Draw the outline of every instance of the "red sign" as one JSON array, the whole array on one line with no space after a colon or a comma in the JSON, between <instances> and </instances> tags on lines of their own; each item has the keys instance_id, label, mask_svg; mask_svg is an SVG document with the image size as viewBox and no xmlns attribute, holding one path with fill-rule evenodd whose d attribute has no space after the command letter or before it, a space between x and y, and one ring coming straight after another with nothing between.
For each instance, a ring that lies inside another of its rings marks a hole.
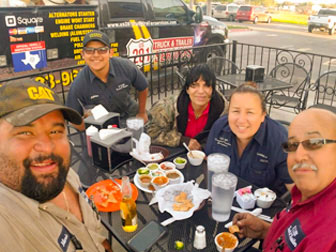
<instances>
[{"instance_id":1,"label":"red sign","mask_svg":"<svg viewBox=\"0 0 336 252\"><path fill-rule=\"evenodd\" d=\"M44 50L45 48L45 41L36 41L38 42L23 43L10 45L11 47L11 52L13 53L17 53L31 51Z\"/></svg>"}]
</instances>

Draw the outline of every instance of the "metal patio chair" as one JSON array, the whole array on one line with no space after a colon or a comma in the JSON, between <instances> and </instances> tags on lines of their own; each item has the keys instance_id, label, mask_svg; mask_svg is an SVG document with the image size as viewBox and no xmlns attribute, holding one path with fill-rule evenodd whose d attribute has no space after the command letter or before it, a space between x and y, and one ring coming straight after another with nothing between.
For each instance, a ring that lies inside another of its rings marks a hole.
<instances>
[{"instance_id":1,"label":"metal patio chair","mask_svg":"<svg viewBox=\"0 0 336 252\"><path fill-rule=\"evenodd\" d=\"M310 107L326 109L336 113L336 71L332 71L324 73L316 80L316 82L312 85L311 90L315 92L314 103Z\"/></svg>"},{"instance_id":2,"label":"metal patio chair","mask_svg":"<svg viewBox=\"0 0 336 252\"><path fill-rule=\"evenodd\" d=\"M221 76L231 74L240 74L242 71L234 62L224 57L216 56L210 58L207 62L209 66L214 72L216 76ZM234 88L234 87L231 86L222 82L217 79L217 85L218 91L222 93L228 100Z\"/></svg>"},{"instance_id":3,"label":"metal patio chair","mask_svg":"<svg viewBox=\"0 0 336 252\"><path fill-rule=\"evenodd\" d=\"M270 76L276 79L292 84L292 87L287 89L275 91L270 95L266 102L270 105L269 108L269 114L272 107L277 108L286 107L293 108L296 114L298 113L306 108L307 101L309 89L310 76L307 70L301 66L297 64L293 63L286 63L275 66L270 72Z\"/></svg>"}]
</instances>

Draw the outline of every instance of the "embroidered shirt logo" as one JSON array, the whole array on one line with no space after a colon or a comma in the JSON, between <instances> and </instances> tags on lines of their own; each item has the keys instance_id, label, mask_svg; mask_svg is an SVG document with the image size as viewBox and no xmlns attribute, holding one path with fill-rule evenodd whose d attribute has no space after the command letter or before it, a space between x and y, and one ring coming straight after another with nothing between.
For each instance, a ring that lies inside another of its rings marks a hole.
<instances>
[{"instance_id":1,"label":"embroidered shirt logo","mask_svg":"<svg viewBox=\"0 0 336 252\"><path fill-rule=\"evenodd\" d=\"M119 91L128 87L129 86L124 83L123 83L119 85L118 85L116 89L116 91Z\"/></svg>"},{"instance_id":2,"label":"embroidered shirt logo","mask_svg":"<svg viewBox=\"0 0 336 252\"><path fill-rule=\"evenodd\" d=\"M215 140L218 146L219 145L220 145L226 148L227 147L231 146L231 145L228 140L228 139L221 137L218 139L219 138L215 138Z\"/></svg>"},{"instance_id":3,"label":"embroidered shirt logo","mask_svg":"<svg viewBox=\"0 0 336 252\"><path fill-rule=\"evenodd\" d=\"M93 95L91 96L90 97L91 101L92 100L100 97L98 96L100 95Z\"/></svg>"},{"instance_id":4,"label":"embroidered shirt logo","mask_svg":"<svg viewBox=\"0 0 336 252\"><path fill-rule=\"evenodd\" d=\"M63 252L66 252L68 248L70 240L70 235L67 229L63 226L62 229L60 236L58 238L58 243L60 246Z\"/></svg>"},{"instance_id":5,"label":"embroidered shirt logo","mask_svg":"<svg viewBox=\"0 0 336 252\"><path fill-rule=\"evenodd\" d=\"M285 239L287 244L291 251L293 251L305 237L306 236L303 231L301 225L301 224L298 219L295 219L293 223L289 226L285 232Z\"/></svg>"},{"instance_id":6,"label":"embroidered shirt logo","mask_svg":"<svg viewBox=\"0 0 336 252\"><path fill-rule=\"evenodd\" d=\"M259 162L264 163L268 163L269 161L268 160L268 156L265 155L261 153L257 152L256 155L262 158L259 159Z\"/></svg>"}]
</instances>

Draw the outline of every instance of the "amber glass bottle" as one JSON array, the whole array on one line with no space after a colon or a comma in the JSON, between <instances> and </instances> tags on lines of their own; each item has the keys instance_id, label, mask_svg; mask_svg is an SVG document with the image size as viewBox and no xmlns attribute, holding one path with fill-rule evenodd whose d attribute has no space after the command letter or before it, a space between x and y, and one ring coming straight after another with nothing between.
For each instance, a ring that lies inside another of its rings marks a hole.
<instances>
[{"instance_id":1,"label":"amber glass bottle","mask_svg":"<svg viewBox=\"0 0 336 252\"><path fill-rule=\"evenodd\" d=\"M125 176L123 177L122 178L122 200L120 204L120 212L121 216L122 226L125 232L134 232L137 228L137 219L136 204L134 200L132 198L132 190L131 185L129 181L129 177Z\"/></svg>"}]
</instances>

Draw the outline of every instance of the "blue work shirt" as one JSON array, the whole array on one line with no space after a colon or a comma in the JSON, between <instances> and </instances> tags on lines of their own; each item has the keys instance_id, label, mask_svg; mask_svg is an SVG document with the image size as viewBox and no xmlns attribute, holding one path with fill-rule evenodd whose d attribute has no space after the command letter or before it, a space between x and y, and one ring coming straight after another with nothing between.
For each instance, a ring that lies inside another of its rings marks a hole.
<instances>
[{"instance_id":1,"label":"blue work shirt","mask_svg":"<svg viewBox=\"0 0 336 252\"><path fill-rule=\"evenodd\" d=\"M293 183L289 175L287 167L287 154L282 150L281 143L287 141L288 134L286 128L277 122L266 116L264 122L261 124L259 129L244 150L240 158L238 152L236 137L234 133L231 130L228 123L228 115L225 115L217 120L212 127L209 134L205 150L206 154L208 155L212 153L224 153L230 157L230 162L229 171L259 187L267 187L274 191L279 195L283 194L288 189L283 185Z\"/></svg>"},{"instance_id":2,"label":"blue work shirt","mask_svg":"<svg viewBox=\"0 0 336 252\"><path fill-rule=\"evenodd\" d=\"M110 112L115 112L120 113L120 119L131 117L136 115L138 111L138 105L129 93L132 86L138 91L142 91L147 88L148 83L142 72L130 60L118 57L112 57L109 62L109 69L108 78L106 83L102 82L99 78L95 76L88 66L84 67L77 76L71 85L68 95L66 105L76 110L83 115L83 107L90 109L97 105L101 104Z\"/></svg>"}]
</instances>

